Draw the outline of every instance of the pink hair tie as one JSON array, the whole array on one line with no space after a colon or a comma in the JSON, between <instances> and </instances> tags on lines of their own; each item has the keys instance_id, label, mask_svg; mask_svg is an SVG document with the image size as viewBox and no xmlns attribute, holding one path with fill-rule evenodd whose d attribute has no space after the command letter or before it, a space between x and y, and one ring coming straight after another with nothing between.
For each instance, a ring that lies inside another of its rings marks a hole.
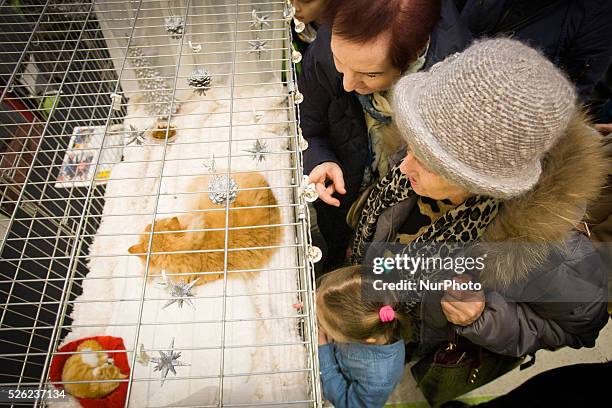
<instances>
[{"instance_id":1,"label":"pink hair tie","mask_svg":"<svg viewBox=\"0 0 612 408\"><path fill-rule=\"evenodd\" d=\"M395 314L394 310L391 306L387 305L384 306L379 309L379 316L381 321L384 322L389 322L394 320L395 318Z\"/></svg>"}]
</instances>

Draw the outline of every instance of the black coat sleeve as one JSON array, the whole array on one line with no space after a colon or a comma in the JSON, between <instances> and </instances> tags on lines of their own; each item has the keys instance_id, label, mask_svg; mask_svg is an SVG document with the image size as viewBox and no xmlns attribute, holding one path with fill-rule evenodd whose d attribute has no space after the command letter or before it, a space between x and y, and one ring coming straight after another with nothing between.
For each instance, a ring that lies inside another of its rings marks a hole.
<instances>
[{"instance_id":1,"label":"black coat sleeve","mask_svg":"<svg viewBox=\"0 0 612 408\"><path fill-rule=\"evenodd\" d=\"M329 135L329 111L337 86L339 74L335 70L331 54L329 30L323 25L318 31L316 40L311 44L304 57L301 74L298 80L298 88L304 96L304 100L299 106L300 124L304 137L308 143L308 147L304 152L304 173L309 174L315 166L324 162L333 162L340 163L333 150Z\"/></svg>"}]
</instances>

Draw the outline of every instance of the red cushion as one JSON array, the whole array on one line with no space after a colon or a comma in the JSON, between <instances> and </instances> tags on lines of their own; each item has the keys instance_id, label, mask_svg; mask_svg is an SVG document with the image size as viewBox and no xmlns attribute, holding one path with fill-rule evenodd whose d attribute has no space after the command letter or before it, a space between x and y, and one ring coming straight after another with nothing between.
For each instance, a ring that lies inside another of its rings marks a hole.
<instances>
[{"instance_id":1,"label":"red cushion","mask_svg":"<svg viewBox=\"0 0 612 408\"><path fill-rule=\"evenodd\" d=\"M81 343L88 340L95 340L102 346L104 350L118 350L118 352L107 352L110 358L114 358L114 364L120 369L121 373L129 376L130 370L126 352L122 338L106 336L98 336L92 337L84 338L70 342L59 349L58 352L75 352ZM119 387L104 398L94 399L78 398L81 405L86 408L120 408L124 407L127 395L128 383L125 381L120 383ZM53 356L49 374L51 382L61 382L63 368L65 363L72 354L61 354ZM54 384L54 387L63 388L63 384Z\"/></svg>"}]
</instances>

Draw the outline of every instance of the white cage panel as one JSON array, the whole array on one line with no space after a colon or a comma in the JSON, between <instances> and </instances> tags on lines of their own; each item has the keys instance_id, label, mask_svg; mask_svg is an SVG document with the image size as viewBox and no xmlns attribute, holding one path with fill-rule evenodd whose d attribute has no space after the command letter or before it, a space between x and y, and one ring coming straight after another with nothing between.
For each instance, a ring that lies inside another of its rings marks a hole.
<instances>
[{"instance_id":1,"label":"white cage panel","mask_svg":"<svg viewBox=\"0 0 612 408\"><path fill-rule=\"evenodd\" d=\"M127 407L320 406L312 272L301 160L302 143L295 117L300 100L291 59L288 8L286 1L205 0L59 1L4 2L0 7L2 62L0 210L8 217L9 232L1 242L0 279L0 386L6 388L64 390L71 396L10 403L16 406L80 406L77 397L111 399Z\"/></svg>"}]
</instances>

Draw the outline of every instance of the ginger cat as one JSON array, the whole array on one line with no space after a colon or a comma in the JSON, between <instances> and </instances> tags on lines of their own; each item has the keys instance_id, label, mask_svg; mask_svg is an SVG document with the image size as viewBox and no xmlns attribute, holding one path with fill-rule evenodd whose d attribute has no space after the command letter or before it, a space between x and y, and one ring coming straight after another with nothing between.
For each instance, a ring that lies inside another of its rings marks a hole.
<instances>
[{"instance_id":1,"label":"ginger cat","mask_svg":"<svg viewBox=\"0 0 612 408\"><path fill-rule=\"evenodd\" d=\"M71 356L66 360L62 373L62 381L94 381L123 379L127 378L113 362L105 352L94 352L104 349L96 340L87 340L80 344L76 350L80 352L91 351L91 353L75 354ZM66 391L72 395L79 398L103 398L119 387L120 382L114 381L106 382L76 383L64 384Z\"/></svg>"},{"instance_id":2,"label":"ginger cat","mask_svg":"<svg viewBox=\"0 0 612 408\"><path fill-rule=\"evenodd\" d=\"M207 193L197 194L195 209L205 211L186 214L175 217L156 220L151 249L149 273L157 276L163 269L174 282L191 282L199 278L197 285L223 278L226 216L225 206L212 204ZM277 202L265 179L261 173L240 173L232 175L239 187L236 199L229 207L229 228L253 226L262 226L255 228L228 230L227 271L263 268L268 262L276 249L255 249L253 248L279 245L282 230L277 226L269 226L280 223L280 211L276 206ZM145 263L152 225L148 224L139 242L128 249L129 253L138 255ZM192 190L201 190L208 186L209 176L198 177L192 186ZM185 251L199 251L206 250L211 252L195 252L162 254L158 252ZM222 229L218 231L180 231L190 230L213 229ZM241 207L275 206L260 208L243 208ZM202 274L202 272L221 272L216 274ZM241 190L246 188L263 188L256 190ZM230 273L228 279L239 274ZM177 231L169 233L158 233L162 231ZM245 248L240 250L230 249Z\"/></svg>"}]
</instances>

